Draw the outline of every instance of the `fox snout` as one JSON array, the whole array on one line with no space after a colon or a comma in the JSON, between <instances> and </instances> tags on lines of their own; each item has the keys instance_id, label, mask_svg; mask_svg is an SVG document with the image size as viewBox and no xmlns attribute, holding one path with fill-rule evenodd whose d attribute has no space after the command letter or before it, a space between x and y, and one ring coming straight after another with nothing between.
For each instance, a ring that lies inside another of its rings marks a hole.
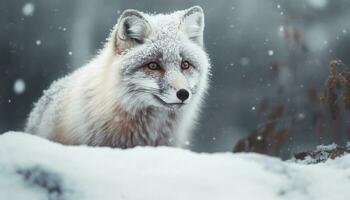
<instances>
[{"instance_id":1,"label":"fox snout","mask_svg":"<svg viewBox=\"0 0 350 200\"><path fill-rule=\"evenodd\" d=\"M165 103L168 105L176 105L185 104L189 103L190 100L192 95L190 90L185 88L178 89L172 88L164 95L161 95L160 98Z\"/></svg>"},{"instance_id":2,"label":"fox snout","mask_svg":"<svg viewBox=\"0 0 350 200\"><path fill-rule=\"evenodd\" d=\"M187 100L189 98L190 94L188 90L184 89L181 89L177 91L176 94L177 98L183 102Z\"/></svg>"},{"instance_id":3,"label":"fox snout","mask_svg":"<svg viewBox=\"0 0 350 200\"><path fill-rule=\"evenodd\" d=\"M190 86L185 76L179 72L169 71L164 77L164 79L162 79L160 85L159 83L161 93L159 94L154 94L157 100L161 102L164 105L170 106L173 105L178 105L185 104L189 103L192 96L192 92L191 91Z\"/></svg>"},{"instance_id":4,"label":"fox snout","mask_svg":"<svg viewBox=\"0 0 350 200\"><path fill-rule=\"evenodd\" d=\"M172 96L176 98L171 98L176 102L183 103L187 103L188 100L190 100L192 94L191 93L188 82L185 77L185 76L180 73L174 73L172 77L171 75L170 78L169 83L172 89L174 90L170 93L174 93ZM169 100L171 99L170 97Z\"/></svg>"},{"instance_id":5,"label":"fox snout","mask_svg":"<svg viewBox=\"0 0 350 200\"><path fill-rule=\"evenodd\" d=\"M174 88L175 88L176 93L176 97L183 103L184 102L188 99L189 99L191 94L188 88L188 84L186 79L183 75L179 74L176 74L170 82L171 86Z\"/></svg>"}]
</instances>

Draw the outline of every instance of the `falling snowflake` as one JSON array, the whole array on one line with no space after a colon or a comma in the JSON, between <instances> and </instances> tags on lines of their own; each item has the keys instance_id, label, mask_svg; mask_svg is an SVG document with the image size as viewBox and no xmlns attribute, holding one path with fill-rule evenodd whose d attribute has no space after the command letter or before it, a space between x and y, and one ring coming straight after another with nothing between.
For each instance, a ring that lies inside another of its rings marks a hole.
<instances>
[{"instance_id":1,"label":"falling snowflake","mask_svg":"<svg viewBox=\"0 0 350 200\"><path fill-rule=\"evenodd\" d=\"M33 3L27 3L23 5L22 10L22 14L25 16L33 16L35 8Z\"/></svg>"},{"instance_id":2,"label":"falling snowflake","mask_svg":"<svg viewBox=\"0 0 350 200\"><path fill-rule=\"evenodd\" d=\"M269 56L273 56L274 55L274 51L273 50L269 50L268 53Z\"/></svg>"},{"instance_id":3,"label":"falling snowflake","mask_svg":"<svg viewBox=\"0 0 350 200\"><path fill-rule=\"evenodd\" d=\"M243 66L245 66L249 65L250 61L249 58L246 57L242 57L240 60L240 64Z\"/></svg>"},{"instance_id":4,"label":"falling snowflake","mask_svg":"<svg viewBox=\"0 0 350 200\"><path fill-rule=\"evenodd\" d=\"M281 26L279 29L280 32L284 32L284 26Z\"/></svg>"},{"instance_id":5,"label":"falling snowflake","mask_svg":"<svg viewBox=\"0 0 350 200\"><path fill-rule=\"evenodd\" d=\"M14 93L15 91L15 94L19 95L23 93L24 92L26 88L26 84L25 84L24 80L19 78L20 79L15 80L13 87Z\"/></svg>"},{"instance_id":6,"label":"falling snowflake","mask_svg":"<svg viewBox=\"0 0 350 200\"><path fill-rule=\"evenodd\" d=\"M298 119L301 120L305 119L306 115L305 117L305 113L299 113L297 116Z\"/></svg>"},{"instance_id":7,"label":"falling snowflake","mask_svg":"<svg viewBox=\"0 0 350 200\"><path fill-rule=\"evenodd\" d=\"M68 29L67 28L60 26L59 25L58 29L64 32Z\"/></svg>"},{"instance_id":8,"label":"falling snowflake","mask_svg":"<svg viewBox=\"0 0 350 200\"><path fill-rule=\"evenodd\" d=\"M37 46L40 46L41 44L41 40L36 40L36 42L35 42Z\"/></svg>"},{"instance_id":9,"label":"falling snowflake","mask_svg":"<svg viewBox=\"0 0 350 200\"><path fill-rule=\"evenodd\" d=\"M308 0L309 5L313 7L314 8L318 9L322 9L326 7L328 3L328 0Z\"/></svg>"}]
</instances>

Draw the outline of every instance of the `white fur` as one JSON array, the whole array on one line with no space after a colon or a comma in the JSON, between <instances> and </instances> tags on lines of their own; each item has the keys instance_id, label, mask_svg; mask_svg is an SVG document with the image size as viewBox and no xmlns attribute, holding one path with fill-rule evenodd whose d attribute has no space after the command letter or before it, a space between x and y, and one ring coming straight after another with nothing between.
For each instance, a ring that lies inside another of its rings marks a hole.
<instances>
[{"instance_id":1,"label":"white fur","mask_svg":"<svg viewBox=\"0 0 350 200\"><path fill-rule=\"evenodd\" d=\"M26 131L38 135L67 144L78 144L101 145L106 143L106 137L115 140L108 145L119 147L129 147L137 145L159 145L171 143L182 147L190 138L190 133L194 125L208 85L208 77L210 73L209 59L203 48L204 15L201 8L197 6L186 10L165 15L161 14L151 15L132 10L128 10L123 13L106 44L98 56L89 63L70 75L54 83L35 106L28 119ZM147 74L141 68L148 60L157 58L164 66L164 75ZM186 89L191 94L182 106L169 106L181 102L176 96L176 92L180 89ZM190 60L194 67L189 71L181 71L180 64L182 60ZM114 127L114 124L126 124L129 119L131 123L140 122L129 129ZM159 102L155 97L159 97L163 102Z\"/></svg>"}]
</instances>

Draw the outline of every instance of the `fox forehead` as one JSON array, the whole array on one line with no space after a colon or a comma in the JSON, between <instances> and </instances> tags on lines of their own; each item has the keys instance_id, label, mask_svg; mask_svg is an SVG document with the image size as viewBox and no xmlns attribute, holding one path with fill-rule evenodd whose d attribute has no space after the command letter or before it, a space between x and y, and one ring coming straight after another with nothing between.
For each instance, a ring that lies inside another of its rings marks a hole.
<instances>
[{"instance_id":1,"label":"fox forehead","mask_svg":"<svg viewBox=\"0 0 350 200\"><path fill-rule=\"evenodd\" d=\"M182 39L182 37L181 39L182 33L180 28L181 22L181 15L182 17L184 11L178 11L170 14L158 14L154 15L143 13L143 15L147 21L150 25L150 34L145 40L149 43L154 43L154 44L157 48L161 47L165 47L167 46L169 48L163 48L168 50L172 49L176 49L174 48L176 47L170 48L169 47L176 45L177 42Z\"/></svg>"},{"instance_id":2,"label":"fox forehead","mask_svg":"<svg viewBox=\"0 0 350 200\"><path fill-rule=\"evenodd\" d=\"M182 60L187 60L199 70L200 72L202 67L206 67L208 65L202 61L207 61L207 57L203 47L190 41L188 37L181 28L183 16L186 12L183 10L168 14L148 14L141 12L143 16L150 25L150 33L143 43L128 50L123 56L123 61L122 65L123 71L131 72L136 70L146 63L153 61L159 61L163 64L165 68L178 67Z\"/></svg>"},{"instance_id":3,"label":"fox forehead","mask_svg":"<svg viewBox=\"0 0 350 200\"><path fill-rule=\"evenodd\" d=\"M181 21L180 20L179 11L171 14L166 15L162 14L154 15L147 15L145 16L149 23L151 27L150 35L145 40L145 45L140 48L145 48L146 45L149 47L144 50L150 51L150 54L156 55L164 60L170 59L169 62L180 59L181 48L185 41L186 37L181 33L180 26Z\"/></svg>"},{"instance_id":4,"label":"fox forehead","mask_svg":"<svg viewBox=\"0 0 350 200\"><path fill-rule=\"evenodd\" d=\"M176 36L180 29L181 19L181 15L182 17L184 11L179 11L169 14L158 14L156 15L144 14L145 19L147 20L151 27L151 38L152 36L159 39L163 37L168 37L172 38L176 37Z\"/></svg>"}]
</instances>

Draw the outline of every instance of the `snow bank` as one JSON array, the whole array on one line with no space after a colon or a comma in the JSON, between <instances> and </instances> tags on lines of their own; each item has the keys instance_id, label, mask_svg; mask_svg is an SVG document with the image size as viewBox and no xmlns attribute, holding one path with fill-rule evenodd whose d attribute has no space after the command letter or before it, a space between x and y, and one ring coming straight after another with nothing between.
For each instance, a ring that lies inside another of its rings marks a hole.
<instances>
[{"instance_id":1,"label":"snow bank","mask_svg":"<svg viewBox=\"0 0 350 200\"><path fill-rule=\"evenodd\" d=\"M228 153L206 154L200 154L180 149L165 147L154 148L148 147L142 147L126 150L80 146L76 147L60 145L32 135L14 132L9 132L0 136L0 199L10 200L14 199L39 200L47 199L70 200L107 200L111 199L142 200L154 200L158 199L175 200L257 199L261 200L288 199L294 200L311 199L325 200L350 199L350 155L338 159L314 165L306 165L289 162L283 162L274 158L253 154L234 154Z\"/></svg>"}]
</instances>

